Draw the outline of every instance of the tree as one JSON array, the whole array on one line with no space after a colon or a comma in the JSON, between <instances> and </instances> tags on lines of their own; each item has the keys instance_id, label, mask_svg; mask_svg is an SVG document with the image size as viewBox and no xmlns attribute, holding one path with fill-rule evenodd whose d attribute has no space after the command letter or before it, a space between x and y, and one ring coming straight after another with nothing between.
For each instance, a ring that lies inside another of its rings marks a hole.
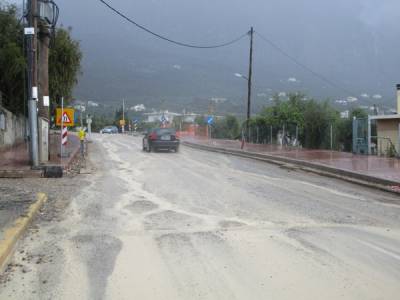
<instances>
[{"instance_id":1,"label":"tree","mask_svg":"<svg viewBox=\"0 0 400 300\"><path fill-rule=\"evenodd\" d=\"M24 110L24 73L26 66L23 50L23 29L17 18L17 9L15 5L7 5L0 1L0 83L0 92L2 93L3 105L14 113L22 113Z\"/></svg>"},{"instance_id":2,"label":"tree","mask_svg":"<svg viewBox=\"0 0 400 300\"><path fill-rule=\"evenodd\" d=\"M213 135L214 138L232 139L237 139L239 136L240 127L239 122L235 116L229 115L224 118L220 119L216 119L214 124L212 125Z\"/></svg>"},{"instance_id":3,"label":"tree","mask_svg":"<svg viewBox=\"0 0 400 300\"><path fill-rule=\"evenodd\" d=\"M103 128L113 123L111 119L103 115L97 116L99 115L94 115L92 118L92 131L94 132L98 132Z\"/></svg>"},{"instance_id":4,"label":"tree","mask_svg":"<svg viewBox=\"0 0 400 300\"><path fill-rule=\"evenodd\" d=\"M6 107L15 113L21 113L25 111L26 100L24 91L26 90L24 79L24 75L27 65L24 53L24 42L23 27L18 18L18 11L15 5L9 5L0 0L0 92L2 93L3 103ZM79 43L71 38L71 29L57 28L55 34L54 39L50 50L49 63L49 82L50 96L53 102L59 103L63 95L67 103L71 98L72 92L80 73L80 65L82 57Z\"/></svg>"},{"instance_id":5,"label":"tree","mask_svg":"<svg viewBox=\"0 0 400 300\"><path fill-rule=\"evenodd\" d=\"M239 137L240 133L240 125L238 120L235 116L229 115L228 115L225 120L228 131L228 138L232 139L236 139Z\"/></svg>"},{"instance_id":6,"label":"tree","mask_svg":"<svg viewBox=\"0 0 400 300\"><path fill-rule=\"evenodd\" d=\"M55 103L59 103L62 96L67 103L72 97L72 92L75 85L77 84L81 69L81 63L82 55L79 42L72 39L71 36L71 28L66 29L64 28L58 28L55 33L53 46L50 50L49 59L49 83L50 97Z\"/></svg>"}]
</instances>

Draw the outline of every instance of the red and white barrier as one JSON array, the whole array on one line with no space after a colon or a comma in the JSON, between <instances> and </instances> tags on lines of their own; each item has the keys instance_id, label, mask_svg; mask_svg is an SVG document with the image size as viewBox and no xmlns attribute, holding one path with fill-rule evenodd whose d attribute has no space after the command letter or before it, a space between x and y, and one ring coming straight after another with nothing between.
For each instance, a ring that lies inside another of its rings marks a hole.
<instances>
[{"instance_id":1,"label":"red and white barrier","mask_svg":"<svg viewBox=\"0 0 400 300\"><path fill-rule=\"evenodd\" d=\"M66 126L64 128L63 126L62 133L62 145L65 146L67 144L68 140L68 130Z\"/></svg>"}]
</instances>

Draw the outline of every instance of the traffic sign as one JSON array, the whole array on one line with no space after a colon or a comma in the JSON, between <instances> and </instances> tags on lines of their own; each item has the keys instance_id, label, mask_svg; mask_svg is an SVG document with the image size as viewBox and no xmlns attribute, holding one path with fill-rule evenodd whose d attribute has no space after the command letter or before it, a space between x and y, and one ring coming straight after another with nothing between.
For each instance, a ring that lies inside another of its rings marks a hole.
<instances>
[{"instance_id":1,"label":"traffic sign","mask_svg":"<svg viewBox=\"0 0 400 300\"><path fill-rule=\"evenodd\" d=\"M120 120L119 122L120 126L125 126L126 125L126 121L124 120Z\"/></svg>"},{"instance_id":2,"label":"traffic sign","mask_svg":"<svg viewBox=\"0 0 400 300\"><path fill-rule=\"evenodd\" d=\"M214 121L214 117L212 116L208 116L207 120L207 124L210 125L212 125Z\"/></svg>"},{"instance_id":3,"label":"traffic sign","mask_svg":"<svg viewBox=\"0 0 400 300\"><path fill-rule=\"evenodd\" d=\"M69 108L65 108L62 110L61 108L57 108L56 111L56 125L58 126L62 126L60 125L71 127L75 125L74 114L74 109Z\"/></svg>"},{"instance_id":4,"label":"traffic sign","mask_svg":"<svg viewBox=\"0 0 400 300\"><path fill-rule=\"evenodd\" d=\"M164 124L168 122L168 119L164 116L166 115L162 115L160 121Z\"/></svg>"}]
</instances>

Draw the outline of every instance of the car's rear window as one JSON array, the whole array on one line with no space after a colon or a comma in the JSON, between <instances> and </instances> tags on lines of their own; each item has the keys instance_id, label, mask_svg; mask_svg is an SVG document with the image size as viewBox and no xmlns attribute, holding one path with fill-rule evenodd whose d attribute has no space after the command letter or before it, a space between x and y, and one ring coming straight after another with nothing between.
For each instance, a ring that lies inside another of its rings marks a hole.
<instances>
[{"instance_id":1,"label":"car's rear window","mask_svg":"<svg viewBox=\"0 0 400 300\"><path fill-rule=\"evenodd\" d=\"M156 129L157 136L158 135L175 135L175 133L176 133L174 129L168 128L159 128L161 129Z\"/></svg>"}]
</instances>

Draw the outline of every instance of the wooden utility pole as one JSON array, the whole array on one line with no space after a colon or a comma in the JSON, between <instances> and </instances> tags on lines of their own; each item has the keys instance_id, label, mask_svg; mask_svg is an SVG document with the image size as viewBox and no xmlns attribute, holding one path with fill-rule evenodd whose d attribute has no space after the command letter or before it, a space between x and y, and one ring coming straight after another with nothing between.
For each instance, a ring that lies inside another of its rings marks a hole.
<instances>
[{"instance_id":1,"label":"wooden utility pole","mask_svg":"<svg viewBox=\"0 0 400 300\"><path fill-rule=\"evenodd\" d=\"M249 141L250 137L250 127L251 107L251 100L252 80L252 75L253 55L253 42L254 30L252 26L251 29L249 33L250 35L250 49L249 64L248 85L248 93L247 110L246 129L247 141Z\"/></svg>"}]
</instances>

